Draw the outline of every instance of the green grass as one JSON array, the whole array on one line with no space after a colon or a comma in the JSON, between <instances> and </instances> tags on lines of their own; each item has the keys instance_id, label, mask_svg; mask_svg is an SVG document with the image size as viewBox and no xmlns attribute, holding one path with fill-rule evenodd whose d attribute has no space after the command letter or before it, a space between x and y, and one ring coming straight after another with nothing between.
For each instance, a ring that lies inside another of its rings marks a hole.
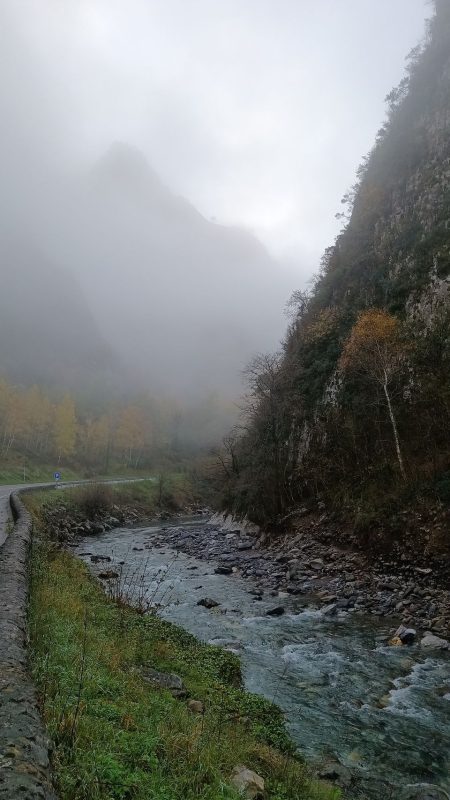
<instances>
[{"instance_id":1,"label":"green grass","mask_svg":"<svg viewBox=\"0 0 450 800\"><path fill-rule=\"evenodd\" d=\"M286 732L281 711L267 701L241 690L239 660L225 651L201 643L188 633L156 617L145 617L126 607L119 607L108 599L82 563L68 553L41 542L34 545L30 611L31 661L43 715L54 745L53 761L56 785L61 800L111 800L116 799L200 800L234 800L237 796L227 781L235 765L243 763L265 777L267 794L273 800L338 800L339 791L311 780L305 765L296 756ZM146 664L160 670L180 674L192 698L204 701L205 715L191 714L185 701L175 700L168 691L152 688L142 679L140 668Z\"/></svg>"},{"instance_id":2,"label":"green grass","mask_svg":"<svg viewBox=\"0 0 450 800\"><path fill-rule=\"evenodd\" d=\"M0 459L0 484L52 482L55 471L59 471L64 481L121 477L127 478L138 477L147 477L152 470L146 469L140 469L136 470L124 468L123 466L113 464L107 475L97 473L91 469L74 463L68 464L58 464L56 460L50 463L44 462L34 455L23 455L16 451L10 451L8 455L2 455Z\"/></svg>"},{"instance_id":3,"label":"green grass","mask_svg":"<svg viewBox=\"0 0 450 800\"><path fill-rule=\"evenodd\" d=\"M25 464L18 461L14 461L2 459L0 462L0 484L41 483L49 482L53 481L54 472L58 469L56 465L36 464ZM62 472L64 480L77 480L82 479L83 475L75 470L64 468Z\"/></svg>"},{"instance_id":4,"label":"green grass","mask_svg":"<svg viewBox=\"0 0 450 800\"><path fill-rule=\"evenodd\" d=\"M93 520L104 511L114 516L116 507L133 508L137 513L139 519L147 519L154 516L157 511L163 510L169 513L182 510L185 503L189 498L189 487L177 477L168 476L165 480L164 489L161 498L163 506L159 507L160 491L157 478L118 483L91 482L87 484L71 487L62 487L55 489L38 490L24 496L24 501L28 508L43 525L47 512L58 508L63 516L68 513L81 520L89 519Z\"/></svg>"}]
</instances>

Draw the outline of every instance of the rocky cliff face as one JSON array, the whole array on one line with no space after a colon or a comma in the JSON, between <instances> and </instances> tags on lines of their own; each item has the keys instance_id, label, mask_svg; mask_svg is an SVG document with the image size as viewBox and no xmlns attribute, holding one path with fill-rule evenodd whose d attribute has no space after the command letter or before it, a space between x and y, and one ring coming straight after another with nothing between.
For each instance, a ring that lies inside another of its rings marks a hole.
<instances>
[{"instance_id":1,"label":"rocky cliff face","mask_svg":"<svg viewBox=\"0 0 450 800\"><path fill-rule=\"evenodd\" d=\"M450 499L450 390L448 378L450 364L450 3L438 0L423 44L410 55L405 79L388 97L388 115L372 150L358 170L358 180L345 199L348 208L346 225L333 246L326 251L312 293L298 293L294 299L292 321L280 356L255 365L251 385L253 400L246 422L247 432L229 445L229 476L224 506L230 510L267 524L294 517L298 503L324 501L366 531L377 525L379 517L392 520L402 506L426 494L443 507Z\"/></svg>"}]
</instances>

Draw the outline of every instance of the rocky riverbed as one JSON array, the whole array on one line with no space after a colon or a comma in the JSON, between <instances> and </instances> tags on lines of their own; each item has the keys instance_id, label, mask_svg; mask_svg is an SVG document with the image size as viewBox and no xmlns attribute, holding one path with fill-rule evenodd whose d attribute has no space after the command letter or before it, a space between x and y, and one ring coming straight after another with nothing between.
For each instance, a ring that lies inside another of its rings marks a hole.
<instances>
[{"instance_id":1,"label":"rocky riverbed","mask_svg":"<svg viewBox=\"0 0 450 800\"><path fill-rule=\"evenodd\" d=\"M343 547L340 534L327 515L305 515L296 531L272 540L252 526L247 526L209 514L206 518L198 513L200 524L194 528L183 526L182 519L161 521L161 530L156 539L156 544L164 544L205 561L217 560L219 569L254 579L261 593L300 595L314 594L318 602L333 609L386 617L397 617L399 624L446 639L450 638L450 570L447 561L415 555L407 550L386 555L362 552L351 546ZM114 505L111 511L98 513L94 519L86 519L84 515L61 504L46 509L46 522L53 538L64 542L85 535L98 535L120 526L142 525L142 508Z\"/></svg>"},{"instance_id":2,"label":"rocky riverbed","mask_svg":"<svg viewBox=\"0 0 450 800\"><path fill-rule=\"evenodd\" d=\"M417 629L418 633L429 631L439 637L447 638L450 633L450 585L445 589L445 577L431 568L383 557L373 561L362 553L317 540L313 531L275 541L272 545L263 537L250 530L215 517L202 526L190 527L164 525L154 541L155 546L165 545L205 561L217 561L219 571L234 573L254 579L262 594L272 593L282 607L282 595L314 595L322 607L329 607L330 614L337 610L387 617L397 617L399 624Z\"/></svg>"}]
</instances>

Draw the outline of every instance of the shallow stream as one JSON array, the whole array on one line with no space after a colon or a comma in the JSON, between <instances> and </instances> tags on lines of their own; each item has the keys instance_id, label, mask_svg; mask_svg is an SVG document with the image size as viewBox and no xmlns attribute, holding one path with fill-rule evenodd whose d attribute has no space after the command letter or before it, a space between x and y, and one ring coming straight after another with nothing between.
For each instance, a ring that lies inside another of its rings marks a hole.
<instances>
[{"instance_id":1,"label":"shallow stream","mask_svg":"<svg viewBox=\"0 0 450 800\"><path fill-rule=\"evenodd\" d=\"M161 616L181 626L203 640L233 649L240 656L246 688L273 700L284 710L291 735L309 761L318 765L337 759L352 771L354 781L350 796L399 800L411 796L409 787L419 784L436 784L450 792L450 654L433 651L421 651L419 645L398 648L386 646L394 620L344 613L328 620L316 606L313 597L254 598L255 585L247 579L214 574L215 563L207 563L171 550L152 546L152 536L161 530L161 525L141 529L117 529L97 537L85 537L74 551L98 572L98 566L91 563L90 554L111 556L110 569L122 562L123 589L135 595L135 600L162 604ZM220 606L210 610L196 605L205 596L214 599ZM281 603L285 608L284 616L266 617L266 611ZM198 520L182 522L182 530L193 529L200 524Z\"/></svg>"}]
</instances>

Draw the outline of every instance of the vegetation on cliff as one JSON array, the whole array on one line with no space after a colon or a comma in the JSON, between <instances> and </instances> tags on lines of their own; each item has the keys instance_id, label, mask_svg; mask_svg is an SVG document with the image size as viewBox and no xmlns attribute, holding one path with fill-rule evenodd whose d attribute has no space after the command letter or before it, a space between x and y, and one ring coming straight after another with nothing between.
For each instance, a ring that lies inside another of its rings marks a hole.
<instances>
[{"instance_id":1,"label":"vegetation on cliff","mask_svg":"<svg viewBox=\"0 0 450 800\"><path fill-rule=\"evenodd\" d=\"M450 317L449 289L450 235L450 7L446 0L436 0L424 42L409 55L406 77L388 96L388 114L373 148L358 170L358 180L346 197L345 227L325 255L311 291L294 293L289 305L290 323L280 354L259 357L248 367L249 396L241 427L225 442L219 478L227 484L222 499L223 509L266 526L280 522L306 503L319 501L344 513L362 527L373 524L373 511L390 510L424 493L445 504L450 500Z\"/></svg>"}]
</instances>

